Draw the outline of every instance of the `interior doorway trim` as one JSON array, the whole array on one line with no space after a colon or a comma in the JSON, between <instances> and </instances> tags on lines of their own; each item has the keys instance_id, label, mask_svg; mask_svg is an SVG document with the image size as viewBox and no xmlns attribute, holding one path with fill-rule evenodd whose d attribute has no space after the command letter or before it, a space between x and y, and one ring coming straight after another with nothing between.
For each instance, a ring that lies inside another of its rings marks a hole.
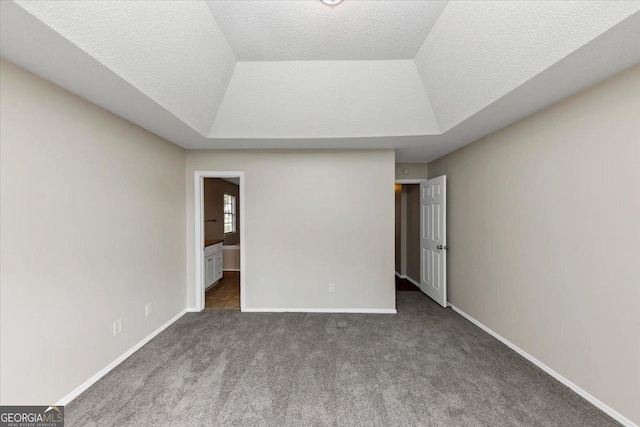
<instances>
[{"instance_id":1,"label":"interior doorway trim","mask_svg":"<svg viewBox=\"0 0 640 427\"><path fill-rule=\"evenodd\" d=\"M427 179L396 179L395 182L397 184L419 184L427 181Z\"/></svg>"},{"instance_id":2,"label":"interior doorway trim","mask_svg":"<svg viewBox=\"0 0 640 427\"><path fill-rule=\"evenodd\" d=\"M240 300L241 311L246 311L246 297L245 272L246 265L245 256L246 252L245 237L246 233L245 222L245 196L244 175L244 171L194 171L195 227L195 311L203 311L205 302L204 293L204 267L203 263L204 239L204 178L239 178L240 222Z\"/></svg>"},{"instance_id":3,"label":"interior doorway trim","mask_svg":"<svg viewBox=\"0 0 640 427\"><path fill-rule=\"evenodd\" d=\"M400 271L395 273L401 278L409 280L411 282L419 288L420 288L419 282L409 277L407 273L407 232L406 228L407 218L407 196L404 187L401 193L401 249L400 247L401 255L401 266ZM412 184L420 184L427 181L427 179L396 179L395 184L405 185ZM422 221L422 210L420 210L420 221ZM420 257L421 270L422 272L422 257Z\"/></svg>"}]
</instances>

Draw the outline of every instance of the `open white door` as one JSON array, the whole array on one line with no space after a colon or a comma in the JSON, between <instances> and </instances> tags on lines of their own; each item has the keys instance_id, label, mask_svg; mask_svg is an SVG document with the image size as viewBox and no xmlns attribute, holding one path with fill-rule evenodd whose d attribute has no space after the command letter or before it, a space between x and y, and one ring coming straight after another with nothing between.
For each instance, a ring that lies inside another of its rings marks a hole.
<instances>
[{"instance_id":1,"label":"open white door","mask_svg":"<svg viewBox=\"0 0 640 427\"><path fill-rule=\"evenodd\" d=\"M421 188L421 272L420 288L423 292L442 306L447 308L446 275L446 230L446 174L420 184Z\"/></svg>"}]
</instances>

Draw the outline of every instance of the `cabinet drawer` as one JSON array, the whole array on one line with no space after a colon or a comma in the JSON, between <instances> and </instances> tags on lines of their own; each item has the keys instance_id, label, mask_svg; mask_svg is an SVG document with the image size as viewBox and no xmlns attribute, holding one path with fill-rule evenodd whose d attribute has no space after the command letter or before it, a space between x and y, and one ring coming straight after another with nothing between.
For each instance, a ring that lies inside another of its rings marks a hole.
<instances>
[{"instance_id":1,"label":"cabinet drawer","mask_svg":"<svg viewBox=\"0 0 640 427\"><path fill-rule=\"evenodd\" d=\"M207 257L219 252L221 253L222 252L223 242L219 242L219 243L212 245L206 246L204 249L204 256Z\"/></svg>"}]
</instances>

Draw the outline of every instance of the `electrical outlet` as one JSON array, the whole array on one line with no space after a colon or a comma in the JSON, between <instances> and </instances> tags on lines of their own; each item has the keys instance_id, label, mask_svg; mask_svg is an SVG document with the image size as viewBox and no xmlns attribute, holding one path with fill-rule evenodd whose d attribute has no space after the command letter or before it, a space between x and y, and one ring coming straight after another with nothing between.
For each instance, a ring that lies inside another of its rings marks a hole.
<instances>
[{"instance_id":1,"label":"electrical outlet","mask_svg":"<svg viewBox=\"0 0 640 427\"><path fill-rule=\"evenodd\" d=\"M122 319L119 319L114 322L114 336L118 335L122 330Z\"/></svg>"},{"instance_id":2,"label":"electrical outlet","mask_svg":"<svg viewBox=\"0 0 640 427\"><path fill-rule=\"evenodd\" d=\"M148 317L152 312L152 303L148 303L145 308L145 317Z\"/></svg>"},{"instance_id":3,"label":"electrical outlet","mask_svg":"<svg viewBox=\"0 0 640 427\"><path fill-rule=\"evenodd\" d=\"M333 292L335 291L335 287L334 283L330 283L329 286L329 292Z\"/></svg>"}]
</instances>

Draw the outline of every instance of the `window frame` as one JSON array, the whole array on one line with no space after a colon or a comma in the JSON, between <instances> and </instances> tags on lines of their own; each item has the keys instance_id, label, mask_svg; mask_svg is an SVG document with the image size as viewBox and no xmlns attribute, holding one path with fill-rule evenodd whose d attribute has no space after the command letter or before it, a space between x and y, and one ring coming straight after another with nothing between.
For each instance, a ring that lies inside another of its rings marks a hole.
<instances>
[{"instance_id":1,"label":"window frame","mask_svg":"<svg viewBox=\"0 0 640 427\"><path fill-rule=\"evenodd\" d=\"M223 193L223 231L224 235L236 233L237 229L237 199L235 195L227 193ZM231 231L226 231L227 224L231 224ZM226 206L230 204L230 212L226 212ZM227 203L227 197L231 198L230 199L230 203ZM230 217L230 222L226 221L228 216Z\"/></svg>"}]
</instances>

